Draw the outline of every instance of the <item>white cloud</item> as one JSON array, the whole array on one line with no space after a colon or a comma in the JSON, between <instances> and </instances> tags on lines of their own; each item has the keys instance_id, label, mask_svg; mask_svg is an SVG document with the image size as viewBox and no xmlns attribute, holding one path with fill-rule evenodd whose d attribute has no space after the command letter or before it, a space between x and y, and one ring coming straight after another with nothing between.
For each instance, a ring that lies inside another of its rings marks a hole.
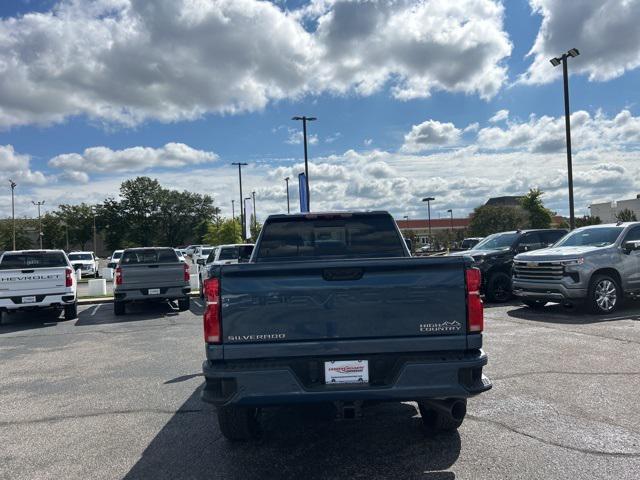
<instances>
[{"instance_id":1,"label":"white cloud","mask_svg":"<svg viewBox=\"0 0 640 480\"><path fill-rule=\"evenodd\" d=\"M526 123L508 122L504 128L498 127L489 127L481 129L478 133L478 145L484 148L493 149L524 149L530 152L545 153L558 152L566 148L564 117L532 116ZM575 150L621 147L630 144L640 144L640 117L634 117L629 110L624 109L613 117L606 117L601 111L593 115L585 111L574 112L571 116L571 124L572 144Z\"/></svg>"},{"instance_id":2,"label":"white cloud","mask_svg":"<svg viewBox=\"0 0 640 480\"><path fill-rule=\"evenodd\" d=\"M496 123L503 121L508 119L509 115L509 110L505 109L501 109L496 112L489 120L489 122Z\"/></svg>"},{"instance_id":3,"label":"white cloud","mask_svg":"<svg viewBox=\"0 0 640 480\"><path fill-rule=\"evenodd\" d=\"M546 83L561 75L561 68L551 66L549 59L558 56L574 47L580 50L581 56L570 59L570 73L586 74L591 81L605 81L619 76L640 66L640 27L640 3L636 0L582 0L578 2L562 0L530 0L532 10L542 16L542 23L534 44L529 54L534 61L520 80L526 83Z\"/></svg>"},{"instance_id":4,"label":"white cloud","mask_svg":"<svg viewBox=\"0 0 640 480\"><path fill-rule=\"evenodd\" d=\"M325 143L332 143L339 139L342 135L341 132L337 132L332 135L330 135L324 139Z\"/></svg>"},{"instance_id":5,"label":"white cloud","mask_svg":"<svg viewBox=\"0 0 640 480\"><path fill-rule=\"evenodd\" d=\"M288 137L285 141L285 143L292 145L302 144L304 138L303 131L292 128L288 128ZM317 144L319 140L317 134L307 134L307 140L308 144L313 145Z\"/></svg>"},{"instance_id":6,"label":"white cloud","mask_svg":"<svg viewBox=\"0 0 640 480\"><path fill-rule=\"evenodd\" d=\"M85 183L88 179L86 172L108 173L145 171L154 168L178 168L198 165L215 161L219 157L214 153L195 149L182 143L168 143L160 148L143 147L139 146L116 151L106 147L94 147L85 149L82 154L72 153L59 155L48 161L50 167L64 170L66 179Z\"/></svg>"},{"instance_id":7,"label":"white cloud","mask_svg":"<svg viewBox=\"0 0 640 480\"><path fill-rule=\"evenodd\" d=\"M511 53L511 45L503 26L504 9L498 0L463 0L452 2L407 0L314 2L304 13L289 12L274 3L252 0L60 0L52 11L0 19L0 127L61 122L69 116L82 115L101 121L133 125L151 118L166 122L198 118L207 113L231 113L260 110L271 101L327 92L368 95L388 87L398 99L426 97L435 89L493 97L506 80L506 68L502 62ZM307 25L317 25L317 30L305 30Z\"/></svg>"},{"instance_id":8,"label":"white cloud","mask_svg":"<svg viewBox=\"0 0 640 480\"><path fill-rule=\"evenodd\" d=\"M428 120L417 125L413 125L411 131L405 135L403 144L401 150L407 153L416 153L437 147L455 144L459 142L462 131L456 127L453 123L445 122L441 122L434 120Z\"/></svg>"},{"instance_id":9,"label":"white cloud","mask_svg":"<svg viewBox=\"0 0 640 480\"><path fill-rule=\"evenodd\" d=\"M17 153L12 145L0 145L0 178L10 179L21 185L41 185L47 183L48 179L41 171L31 171L30 166L31 156Z\"/></svg>"},{"instance_id":10,"label":"white cloud","mask_svg":"<svg viewBox=\"0 0 640 480\"><path fill-rule=\"evenodd\" d=\"M363 143L367 147L372 145L373 143L373 139L369 138L368 138L364 140Z\"/></svg>"}]
</instances>

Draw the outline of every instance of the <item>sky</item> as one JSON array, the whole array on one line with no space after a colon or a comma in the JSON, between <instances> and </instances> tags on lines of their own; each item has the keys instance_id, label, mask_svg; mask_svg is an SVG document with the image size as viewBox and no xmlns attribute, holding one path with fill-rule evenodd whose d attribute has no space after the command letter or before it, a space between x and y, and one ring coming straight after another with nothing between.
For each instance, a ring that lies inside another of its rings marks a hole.
<instances>
[{"instance_id":1,"label":"sky","mask_svg":"<svg viewBox=\"0 0 640 480\"><path fill-rule=\"evenodd\" d=\"M318 117L309 124L310 185L312 210L387 210L397 217L424 218L427 212L421 198L432 195L432 216L465 216L492 196L525 194L530 188L542 188L546 205L563 216L568 214L566 158L561 67L554 68L548 60L575 47L581 56L569 59L570 91L576 215L586 214L590 203L636 197L640 192L640 28L640 0L461 0L446 2L435 0L313 0L309 1L205 0L17 0L0 2L0 183L0 217L11 215L9 179L16 181L16 215L35 216L33 201L45 201L45 212L65 203L94 202L117 196L121 181L143 174L158 179L164 187L210 194L225 215L231 216L231 199L239 200L236 162L244 162L243 185L245 197L255 190L258 219L286 211L285 177L291 177L292 211L298 208L296 177L304 169L301 124L290 119L298 114Z\"/></svg>"}]
</instances>

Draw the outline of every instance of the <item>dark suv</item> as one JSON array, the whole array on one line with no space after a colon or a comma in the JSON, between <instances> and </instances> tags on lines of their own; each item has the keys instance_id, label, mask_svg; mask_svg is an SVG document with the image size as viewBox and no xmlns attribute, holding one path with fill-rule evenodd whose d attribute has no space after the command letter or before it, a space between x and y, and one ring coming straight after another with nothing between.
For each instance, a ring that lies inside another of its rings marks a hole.
<instances>
[{"instance_id":1,"label":"dark suv","mask_svg":"<svg viewBox=\"0 0 640 480\"><path fill-rule=\"evenodd\" d=\"M485 238L470 250L455 253L451 255L467 255L472 257L476 265L482 272L482 291L489 302L506 302L512 297L511 284L511 272L514 258L516 254L549 247L554 244L568 232L564 229L545 229L543 230L522 230L496 233Z\"/></svg>"}]
</instances>

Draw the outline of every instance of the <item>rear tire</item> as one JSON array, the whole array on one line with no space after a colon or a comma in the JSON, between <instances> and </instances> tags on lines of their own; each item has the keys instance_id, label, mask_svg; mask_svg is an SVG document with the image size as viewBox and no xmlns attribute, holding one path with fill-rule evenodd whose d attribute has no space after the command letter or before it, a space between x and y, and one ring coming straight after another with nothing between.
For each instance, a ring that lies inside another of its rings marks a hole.
<instances>
[{"instance_id":1,"label":"rear tire","mask_svg":"<svg viewBox=\"0 0 640 480\"><path fill-rule=\"evenodd\" d=\"M77 302L72 303L74 304L69 305L65 305L64 310L64 319L68 321L68 320L72 320L77 318Z\"/></svg>"},{"instance_id":2,"label":"rear tire","mask_svg":"<svg viewBox=\"0 0 640 480\"><path fill-rule=\"evenodd\" d=\"M528 307L535 310L540 310L549 302L547 302L543 300L522 300L522 303Z\"/></svg>"},{"instance_id":3,"label":"rear tire","mask_svg":"<svg viewBox=\"0 0 640 480\"><path fill-rule=\"evenodd\" d=\"M615 279L608 275L600 274L595 276L591 280L588 291L588 295L586 305L589 310L593 313L601 315L613 313L621 306L623 299L623 294L622 290Z\"/></svg>"},{"instance_id":4,"label":"rear tire","mask_svg":"<svg viewBox=\"0 0 640 480\"><path fill-rule=\"evenodd\" d=\"M191 298L187 297L178 300L178 310L182 312L182 311L186 311L189 310L190 306L190 299Z\"/></svg>"},{"instance_id":5,"label":"rear tire","mask_svg":"<svg viewBox=\"0 0 640 480\"><path fill-rule=\"evenodd\" d=\"M124 302L114 301L114 315L118 316L126 314L125 313L125 304Z\"/></svg>"},{"instance_id":6,"label":"rear tire","mask_svg":"<svg viewBox=\"0 0 640 480\"><path fill-rule=\"evenodd\" d=\"M217 413L220 430L223 436L231 441L246 441L257 438L260 434L259 409L250 407L227 406L217 408Z\"/></svg>"},{"instance_id":7,"label":"rear tire","mask_svg":"<svg viewBox=\"0 0 640 480\"><path fill-rule=\"evenodd\" d=\"M487 283L486 294L487 300L498 303L503 303L509 301L512 295L511 286L511 277L503 272L498 272L491 274Z\"/></svg>"},{"instance_id":8,"label":"rear tire","mask_svg":"<svg viewBox=\"0 0 640 480\"><path fill-rule=\"evenodd\" d=\"M434 408L426 402L418 402L419 411L421 415L424 428L427 433L437 433L457 430L462 424L466 415L466 411L467 399L461 399L464 403L464 411L458 418L454 418Z\"/></svg>"}]
</instances>

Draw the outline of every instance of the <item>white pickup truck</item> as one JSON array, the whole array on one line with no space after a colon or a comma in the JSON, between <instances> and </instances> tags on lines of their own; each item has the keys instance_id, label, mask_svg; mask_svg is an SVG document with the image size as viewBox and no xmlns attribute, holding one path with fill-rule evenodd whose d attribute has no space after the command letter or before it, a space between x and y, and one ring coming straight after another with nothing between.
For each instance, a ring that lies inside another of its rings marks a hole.
<instances>
[{"instance_id":1,"label":"white pickup truck","mask_svg":"<svg viewBox=\"0 0 640 480\"><path fill-rule=\"evenodd\" d=\"M5 252L0 257L0 312L32 311L44 309L64 310L65 321L77 318L77 285L73 269L67 255L61 250L23 250Z\"/></svg>"}]
</instances>

